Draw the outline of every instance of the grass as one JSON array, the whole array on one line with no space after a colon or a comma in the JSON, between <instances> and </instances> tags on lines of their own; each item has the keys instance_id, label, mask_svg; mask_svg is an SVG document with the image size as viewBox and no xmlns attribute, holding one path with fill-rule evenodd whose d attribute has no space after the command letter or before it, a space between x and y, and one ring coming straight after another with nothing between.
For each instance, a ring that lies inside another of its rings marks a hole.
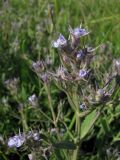
<instances>
[{"instance_id":1,"label":"grass","mask_svg":"<svg viewBox=\"0 0 120 160\"><path fill-rule=\"evenodd\" d=\"M61 32L67 39L68 35L67 31L70 24L74 28L81 24L89 29L91 33L88 38L88 45L95 47L101 44L106 44L108 48L100 57L103 63L105 57L108 61L114 58L119 58L120 45L120 1L106 0L70 0L66 1L52 0L11 0L0 1L0 89L0 134L7 143L8 138L21 130L23 132L23 121L25 118L29 129L35 129L48 128L50 127L48 123L51 119L51 113L45 114L48 109L48 105L52 109L51 105L54 104L55 113L60 111L55 108L59 107L66 119L67 128L72 129L74 117L72 123L69 118L69 115L73 116L68 104L66 95L62 92L52 83L51 90L43 85L38 79L31 67L32 61L35 61L39 59L46 59L47 55L51 55L54 65L51 70L58 66L59 62L57 52L51 47L51 43ZM119 115L120 108L119 104L114 103L114 107L110 106L103 111L103 117L99 118L94 128L88 137L83 141L82 146L83 152L90 148L88 143L93 143L93 138L95 138L96 146L97 146L94 154L90 153L91 160L100 158L107 160L102 149L105 140L109 147L117 146L118 151L119 149L119 142L120 138L119 133L119 121L120 113ZM18 93L17 97L10 94L10 93L6 88L4 82L8 79L14 78L15 77L19 77L20 81L18 87ZM29 96L33 94L34 92L39 98L39 107L36 109L30 108L27 103ZM10 158L13 152L3 145L0 139L1 147L0 158L4 160ZM18 111L19 106L22 102L26 108L23 115ZM22 154L21 159L25 159L23 154L27 155L28 150L26 151L16 151L13 153ZM68 155L64 151L60 151L59 155L62 159ZM65 137L73 137L73 133L69 132ZM87 160L90 157L86 155L80 158ZM56 142L56 138L49 137L50 140ZM47 132L43 131L46 137L49 136ZM108 65L105 65L104 71L108 69ZM113 55L111 57L106 58L106 55ZM97 55L101 54L98 48ZM25 116L21 119L21 115ZM54 118L54 114L52 110L53 116ZM54 157L50 159L56 159Z\"/></svg>"}]
</instances>

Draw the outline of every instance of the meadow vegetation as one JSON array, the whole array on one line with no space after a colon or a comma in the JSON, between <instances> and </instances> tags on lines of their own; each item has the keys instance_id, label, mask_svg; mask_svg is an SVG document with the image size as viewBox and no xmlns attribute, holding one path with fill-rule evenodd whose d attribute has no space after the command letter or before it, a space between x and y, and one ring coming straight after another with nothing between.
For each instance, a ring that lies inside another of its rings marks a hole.
<instances>
[{"instance_id":1,"label":"meadow vegetation","mask_svg":"<svg viewBox=\"0 0 120 160\"><path fill-rule=\"evenodd\" d=\"M48 160L119 160L120 156L120 101L120 50L120 0L60 0L1 0L0 3L0 160L13 160L17 159L24 160ZM80 29L80 25L83 30L80 36L76 38L74 27Z\"/></svg>"}]
</instances>

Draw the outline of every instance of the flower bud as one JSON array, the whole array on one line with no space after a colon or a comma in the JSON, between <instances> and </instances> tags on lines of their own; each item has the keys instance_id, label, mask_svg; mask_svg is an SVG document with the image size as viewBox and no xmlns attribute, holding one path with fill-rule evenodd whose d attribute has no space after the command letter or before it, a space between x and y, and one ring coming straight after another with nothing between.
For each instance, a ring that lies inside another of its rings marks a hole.
<instances>
[{"instance_id":1,"label":"flower bud","mask_svg":"<svg viewBox=\"0 0 120 160\"><path fill-rule=\"evenodd\" d=\"M43 61L36 61L38 62L33 62L32 66L36 73L40 73L40 72L44 71L45 68L44 65Z\"/></svg>"},{"instance_id":2,"label":"flower bud","mask_svg":"<svg viewBox=\"0 0 120 160\"><path fill-rule=\"evenodd\" d=\"M33 95L31 95L28 99L30 105L34 107L37 106L38 102L38 99L34 93Z\"/></svg>"}]
</instances>

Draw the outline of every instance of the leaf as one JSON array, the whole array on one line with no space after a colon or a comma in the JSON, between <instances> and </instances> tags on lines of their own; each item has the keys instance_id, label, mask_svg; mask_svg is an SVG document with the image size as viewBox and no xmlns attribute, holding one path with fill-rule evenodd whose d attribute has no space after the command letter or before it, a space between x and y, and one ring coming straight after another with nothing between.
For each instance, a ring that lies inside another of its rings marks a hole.
<instances>
[{"instance_id":1,"label":"leaf","mask_svg":"<svg viewBox=\"0 0 120 160\"><path fill-rule=\"evenodd\" d=\"M104 132L104 133L108 133L110 130L109 125L106 120L107 119L102 119L101 122Z\"/></svg>"},{"instance_id":2,"label":"leaf","mask_svg":"<svg viewBox=\"0 0 120 160\"><path fill-rule=\"evenodd\" d=\"M21 95L23 100L26 100L27 96L26 91L24 86L22 85Z\"/></svg>"},{"instance_id":3,"label":"leaf","mask_svg":"<svg viewBox=\"0 0 120 160\"><path fill-rule=\"evenodd\" d=\"M60 142L53 144L53 148L54 147L57 149L64 149L75 150L76 149L76 145L72 142L68 141L62 141L64 142Z\"/></svg>"},{"instance_id":4,"label":"leaf","mask_svg":"<svg viewBox=\"0 0 120 160\"><path fill-rule=\"evenodd\" d=\"M99 112L95 110L93 111L89 114L87 115L81 126L81 134L80 138L83 139L88 133L94 124L100 114L100 112Z\"/></svg>"}]
</instances>

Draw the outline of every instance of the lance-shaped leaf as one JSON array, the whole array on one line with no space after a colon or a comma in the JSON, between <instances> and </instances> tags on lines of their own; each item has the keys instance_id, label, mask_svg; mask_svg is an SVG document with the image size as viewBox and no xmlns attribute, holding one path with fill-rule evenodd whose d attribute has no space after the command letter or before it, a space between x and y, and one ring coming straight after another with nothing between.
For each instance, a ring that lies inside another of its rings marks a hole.
<instances>
[{"instance_id":1,"label":"lance-shaped leaf","mask_svg":"<svg viewBox=\"0 0 120 160\"><path fill-rule=\"evenodd\" d=\"M95 110L93 111L87 115L81 126L81 134L80 138L83 139L88 133L94 124L100 114L101 113Z\"/></svg>"},{"instance_id":2,"label":"lance-shaped leaf","mask_svg":"<svg viewBox=\"0 0 120 160\"><path fill-rule=\"evenodd\" d=\"M53 144L53 147L57 149L62 149L75 150L76 148L76 144L72 143L74 142L68 141L64 141L60 142Z\"/></svg>"}]
</instances>

